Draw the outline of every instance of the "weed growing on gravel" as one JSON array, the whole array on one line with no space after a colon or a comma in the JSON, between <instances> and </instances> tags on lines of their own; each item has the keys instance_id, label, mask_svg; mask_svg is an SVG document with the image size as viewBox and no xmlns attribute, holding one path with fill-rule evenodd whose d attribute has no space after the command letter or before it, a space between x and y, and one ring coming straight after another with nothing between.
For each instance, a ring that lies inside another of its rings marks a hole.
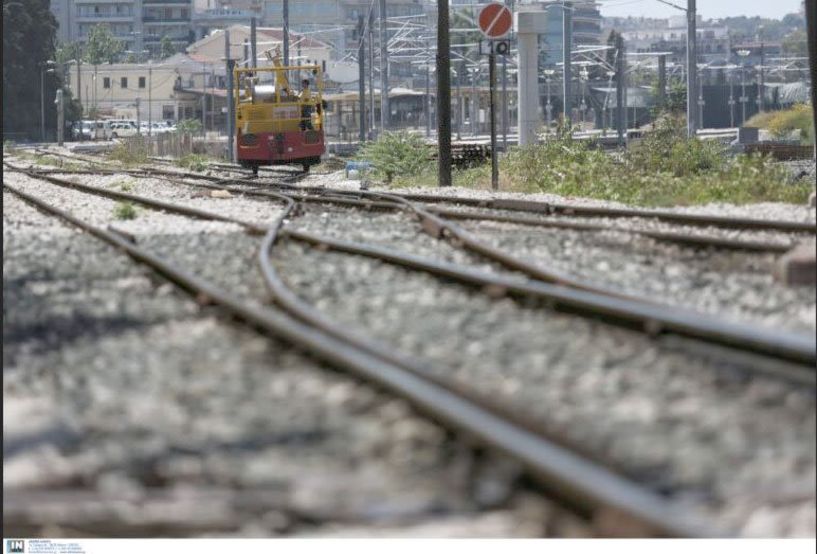
<instances>
[{"instance_id":1,"label":"weed growing on gravel","mask_svg":"<svg viewBox=\"0 0 817 554\"><path fill-rule=\"evenodd\" d=\"M114 187L118 187L120 191L125 192L132 192L134 185L133 181L128 180L126 181L118 181L112 184Z\"/></svg>"},{"instance_id":2,"label":"weed growing on gravel","mask_svg":"<svg viewBox=\"0 0 817 554\"><path fill-rule=\"evenodd\" d=\"M35 162L39 165L47 165L57 167L63 167L64 165L62 159L52 156L41 154L39 154L34 157Z\"/></svg>"},{"instance_id":3,"label":"weed growing on gravel","mask_svg":"<svg viewBox=\"0 0 817 554\"><path fill-rule=\"evenodd\" d=\"M149 153L147 144L143 141L133 140L117 144L108 155L108 159L121 163L126 166L142 165L148 163Z\"/></svg>"},{"instance_id":4,"label":"weed growing on gravel","mask_svg":"<svg viewBox=\"0 0 817 554\"><path fill-rule=\"evenodd\" d=\"M133 204L129 202L118 202L114 210L114 217L119 220L131 220L137 218L137 210Z\"/></svg>"},{"instance_id":5,"label":"weed growing on gravel","mask_svg":"<svg viewBox=\"0 0 817 554\"><path fill-rule=\"evenodd\" d=\"M206 156L198 154L188 154L176 160L175 165L193 171L201 172L207 169L209 158Z\"/></svg>"}]
</instances>

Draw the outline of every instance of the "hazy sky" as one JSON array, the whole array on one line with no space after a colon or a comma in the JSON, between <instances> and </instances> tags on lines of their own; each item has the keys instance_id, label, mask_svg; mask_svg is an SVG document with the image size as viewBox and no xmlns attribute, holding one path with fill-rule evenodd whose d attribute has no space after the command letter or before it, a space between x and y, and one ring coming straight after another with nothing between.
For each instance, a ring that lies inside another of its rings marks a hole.
<instances>
[{"instance_id":1,"label":"hazy sky","mask_svg":"<svg viewBox=\"0 0 817 554\"><path fill-rule=\"evenodd\" d=\"M802 0L697 0L697 11L704 19L743 15L752 16L760 16L779 19L788 13L798 12ZM602 16L626 16L665 17L672 15L682 15L683 12L661 3L656 0L600 0ZM686 6L686 0L669 0L681 6Z\"/></svg>"}]
</instances>

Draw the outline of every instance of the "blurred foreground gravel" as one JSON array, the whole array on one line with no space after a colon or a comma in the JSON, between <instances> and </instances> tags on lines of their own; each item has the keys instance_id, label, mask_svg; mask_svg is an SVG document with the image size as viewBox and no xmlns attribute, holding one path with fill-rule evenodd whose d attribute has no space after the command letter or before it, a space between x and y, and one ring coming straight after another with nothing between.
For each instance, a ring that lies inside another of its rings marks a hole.
<instances>
[{"instance_id":1,"label":"blurred foreground gravel","mask_svg":"<svg viewBox=\"0 0 817 554\"><path fill-rule=\"evenodd\" d=\"M57 223L4 192L4 375L4 534L23 536L481 536L581 535L588 531L577 521L515 484L519 470L501 460L480 457L397 399L319 364L282 344L219 318L101 241ZM191 233L188 238L208 236L219 233ZM196 252L206 260L206 248ZM255 271L249 262L243 271Z\"/></svg>"}]
</instances>

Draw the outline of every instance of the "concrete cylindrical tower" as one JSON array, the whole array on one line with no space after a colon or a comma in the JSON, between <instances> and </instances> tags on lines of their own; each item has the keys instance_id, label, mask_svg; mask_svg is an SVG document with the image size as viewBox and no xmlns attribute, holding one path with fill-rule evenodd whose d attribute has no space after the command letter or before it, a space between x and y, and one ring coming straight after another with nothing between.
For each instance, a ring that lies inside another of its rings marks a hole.
<instances>
[{"instance_id":1,"label":"concrete cylindrical tower","mask_svg":"<svg viewBox=\"0 0 817 554\"><path fill-rule=\"evenodd\" d=\"M541 125L538 113L539 96L538 91L538 34L545 32L547 20L546 12L540 11L520 11L515 14L515 29L517 38L518 54L518 99L519 121L519 145L534 144L537 140L536 132Z\"/></svg>"}]
</instances>

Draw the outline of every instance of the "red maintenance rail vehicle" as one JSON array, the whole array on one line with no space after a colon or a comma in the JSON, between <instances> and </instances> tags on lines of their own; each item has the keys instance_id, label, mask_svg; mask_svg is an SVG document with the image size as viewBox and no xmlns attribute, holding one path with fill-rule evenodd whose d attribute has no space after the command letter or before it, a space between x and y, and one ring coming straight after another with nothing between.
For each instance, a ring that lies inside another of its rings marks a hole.
<instances>
[{"instance_id":1,"label":"red maintenance rail vehicle","mask_svg":"<svg viewBox=\"0 0 817 554\"><path fill-rule=\"evenodd\" d=\"M323 84L319 65L283 66L280 62L280 55L277 51L274 57L268 54L272 67L238 68L234 69L234 83L236 143L236 161L257 174L259 166L298 164L307 172L310 166L320 163L321 157L325 152ZM290 88L289 76L297 76L298 90Z\"/></svg>"}]
</instances>

